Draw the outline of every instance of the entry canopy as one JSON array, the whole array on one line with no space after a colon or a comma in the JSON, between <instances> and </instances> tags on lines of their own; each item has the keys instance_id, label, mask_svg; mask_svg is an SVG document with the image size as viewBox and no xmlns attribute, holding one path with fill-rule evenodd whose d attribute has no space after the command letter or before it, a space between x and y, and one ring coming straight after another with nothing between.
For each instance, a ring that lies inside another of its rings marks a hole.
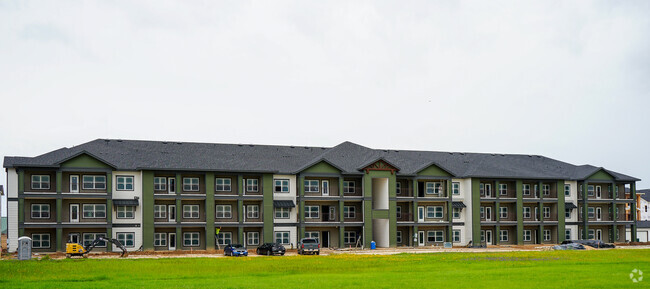
<instances>
[{"instance_id":1,"label":"entry canopy","mask_svg":"<svg viewBox=\"0 0 650 289\"><path fill-rule=\"evenodd\" d=\"M276 208L291 208L295 207L295 205L293 201L291 200L274 200L273 202L273 206Z\"/></svg>"},{"instance_id":2,"label":"entry canopy","mask_svg":"<svg viewBox=\"0 0 650 289\"><path fill-rule=\"evenodd\" d=\"M565 208L568 209L576 209L577 207L574 203L570 202L568 202L567 204L566 202Z\"/></svg>"},{"instance_id":3,"label":"entry canopy","mask_svg":"<svg viewBox=\"0 0 650 289\"><path fill-rule=\"evenodd\" d=\"M462 202L453 202L452 204L452 208L459 208L461 209L466 207L466 205Z\"/></svg>"},{"instance_id":4,"label":"entry canopy","mask_svg":"<svg viewBox=\"0 0 650 289\"><path fill-rule=\"evenodd\" d=\"M113 205L116 206L137 206L139 205L139 201L136 199L113 199Z\"/></svg>"}]
</instances>

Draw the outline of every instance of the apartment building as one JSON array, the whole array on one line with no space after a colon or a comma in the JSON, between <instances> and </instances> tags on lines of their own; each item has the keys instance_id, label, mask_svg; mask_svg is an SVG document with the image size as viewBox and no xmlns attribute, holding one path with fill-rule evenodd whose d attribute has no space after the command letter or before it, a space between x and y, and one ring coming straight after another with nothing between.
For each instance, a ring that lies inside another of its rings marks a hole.
<instances>
[{"instance_id":1,"label":"apartment building","mask_svg":"<svg viewBox=\"0 0 650 289\"><path fill-rule=\"evenodd\" d=\"M66 242L88 243L101 234L118 239L130 250L181 250L214 249L230 243L242 243L251 248L266 242L278 242L290 247L303 237L317 238L323 247L369 246L372 240L380 247L413 246L441 246L448 241L455 246L478 245L558 243L566 239L589 238L612 242L625 242L625 226L635 227L636 215L630 221L625 218L625 205L636 206L636 178L592 165L578 166L540 156L372 149L346 141L334 147L311 147L197 143L99 139L70 148L63 148L34 157L6 157L4 161L7 177L9 250L16 251L18 236L30 236L36 252L63 251ZM117 250L104 244L105 251Z\"/></svg>"}]
</instances>

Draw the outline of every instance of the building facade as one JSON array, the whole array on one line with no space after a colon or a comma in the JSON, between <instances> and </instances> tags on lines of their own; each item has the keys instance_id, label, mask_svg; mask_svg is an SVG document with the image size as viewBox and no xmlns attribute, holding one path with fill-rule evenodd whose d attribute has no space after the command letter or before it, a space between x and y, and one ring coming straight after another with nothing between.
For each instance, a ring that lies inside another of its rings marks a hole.
<instances>
[{"instance_id":1,"label":"building facade","mask_svg":"<svg viewBox=\"0 0 650 289\"><path fill-rule=\"evenodd\" d=\"M332 248L369 246L372 240L380 247L413 246L441 246L448 241L455 246L559 243L566 239L598 239L608 242L626 242L625 227L635 228L636 216L627 221L625 211L626 204L636 208L635 178L602 168L588 165L576 166L541 156L418 151L378 150L346 142L330 148L285 146L191 143L99 139L70 148L64 148L34 157L6 157L4 161L7 177L9 251L16 251L18 236L30 236L36 252L63 251L66 242L89 243L101 234L118 239L130 250L198 250L219 248L228 243L241 243L251 248L266 242L280 242L291 248L302 237L316 237L322 246ZM105 251L117 250L108 246Z\"/></svg>"}]
</instances>

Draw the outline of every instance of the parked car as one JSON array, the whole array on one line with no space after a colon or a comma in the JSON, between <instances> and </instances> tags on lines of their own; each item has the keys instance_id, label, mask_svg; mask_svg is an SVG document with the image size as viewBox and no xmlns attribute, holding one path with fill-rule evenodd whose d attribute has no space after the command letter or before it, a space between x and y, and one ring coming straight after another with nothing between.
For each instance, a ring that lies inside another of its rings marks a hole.
<instances>
[{"instance_id":1,"label":"parked car","mask_svg":"<svg viewBox=\"0 0 650 289\"><path fill-rule=\"evenodd\" d=\"M552 247L555 250L585 250L585 248L582 244L574 243L566 243L568 244L556 245Z\"/></svg>"},{"instance_id":2,"label":"parked car","mask_svg":"<svg viewBox=\"0 0 650 289\"><path fill-rule=\"evenodd\" d=\"M575 243L589 246L595 248L615 248L615 245L606 243L600 240L567 240L562 242L562 244L568 244Z\"/></svg>"},{"instance_id":3,"label":"parked car","mask_svg":"<svg viewBox=\"0 0 650 289\"><path fill-rule=\"evenodd\" d=\"M240 244L228 244L224 249L224 255L227 256L248 256L248 252L246 248Z\"/></svg>"},{"instance_id":4,"label":"parked car","mask_svg":"<svg viewBox=\"0 0 650 289\"><path fill-rule=\"evenodd\" d=\"M279 254L280 255L284 255L286 250L285 249L281 244L275 243L265 243L263 244L257 248L256 253L259 255L267 255L267 256Z\"/></svg>"},{"instance_id":5,"label":"parked car","mask_svg":"<svg viewBox=\"0 0 650 289\"><path fill-rule=\"evenodd\" d=\"M320 245L316 239L310 238L302 238L298 244L298 254L302 255L306 254L306 253L319 255L320 253Z\"/></svg>"}]
</instances>

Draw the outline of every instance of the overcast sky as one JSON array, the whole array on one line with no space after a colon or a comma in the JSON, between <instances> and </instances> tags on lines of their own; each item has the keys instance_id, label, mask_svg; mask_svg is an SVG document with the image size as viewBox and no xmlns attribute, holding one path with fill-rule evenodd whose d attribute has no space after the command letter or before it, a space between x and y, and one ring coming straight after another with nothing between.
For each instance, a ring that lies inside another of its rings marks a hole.
<instances>
[{"instance_id":1,"label":"overcast sky","mask_svg":"<svg viewBox=\"0 0 650 289\"><path fill-rule=\"evenodd\" d=\"M202 1L0 1L0 155L32 156L102 138L329 146L348 140L373 148L538 154L576 164L592 164L641 178L637 188L650 187L649 117L650 93L650 1Z\"/></svg>"}]
</instances>

